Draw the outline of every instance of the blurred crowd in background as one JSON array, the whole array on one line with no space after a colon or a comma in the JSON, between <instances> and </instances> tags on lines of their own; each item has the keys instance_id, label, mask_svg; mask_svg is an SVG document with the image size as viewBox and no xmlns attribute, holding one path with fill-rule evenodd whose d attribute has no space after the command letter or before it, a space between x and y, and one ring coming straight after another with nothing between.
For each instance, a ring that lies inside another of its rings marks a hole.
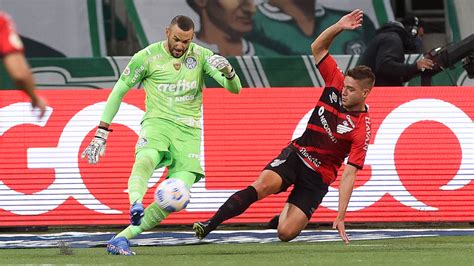
<instances>
[{"instance_id":1,"label":"blurred crowd in background","mask_svg":"<svg viewBox=\"0 0 474 266\"><path fill-rule=\"evenodd\" d=\"M474 27L470 19L461 19L474 9L472 1L464 0L440 0L424 1L402 0L381 0L377 1L365 0L352 1L344 0L215 0L211 1L193 0L144 0L140 1L124 0L69 1L53 0L38 1L30 0L0 0L0 9L10 14L15 21L26 48L26 57L67 57L124 56L132 55L142 47L164 38L162 30L171 17L176 14L188 15L196 21L197 28L195 41L208 46L217 52L228 56L249 55L270 56L310 54L309 45L315 36L334 22L342 14L356 8L363 9L365 14L364 26L358 31L341 35L337 40L332 52L336 54L360 54L366 49L368 40L373 38L377 29L387 22L392 20L401 21L408 16L415 16L424 22L423 51L452 42L458 41L472 32Z\"/></svg>"}]
</instances>

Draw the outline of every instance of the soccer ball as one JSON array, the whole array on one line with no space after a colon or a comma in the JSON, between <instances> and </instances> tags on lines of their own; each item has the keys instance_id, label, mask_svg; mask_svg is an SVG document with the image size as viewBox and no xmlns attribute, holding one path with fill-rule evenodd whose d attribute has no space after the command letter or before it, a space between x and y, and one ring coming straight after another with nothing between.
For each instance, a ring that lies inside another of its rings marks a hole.
<instances>
[{"instance_id":1,"label":"soccer ball","mask_svg":"<svg viewBox=\"0 0 474 266\"><path fill-rule=\"evenodd\" d=\"M159 207L166 211L171 212L176 212L181 210L186 207L190 200L190 193L184 182L182 180L170 178L162 182L157 188L155 194L155 200Z\"/></svg>"}]
</instances>

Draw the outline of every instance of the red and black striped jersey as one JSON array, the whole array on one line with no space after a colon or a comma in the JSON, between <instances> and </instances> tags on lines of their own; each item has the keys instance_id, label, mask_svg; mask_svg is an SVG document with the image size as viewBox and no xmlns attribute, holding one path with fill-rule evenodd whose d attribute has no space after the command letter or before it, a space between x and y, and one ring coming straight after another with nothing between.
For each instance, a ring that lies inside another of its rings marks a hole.
<instances>
[{"instance_id":1,"label":"red and black striped jersey","mask_svg":"<svg viewBox=\"0 0 474 266\"><path fill-rule=\"evenodd\" d=\"M344 85L344 75L337 65L334 59L328 54L321 60L317 66L324 80L326 85L318 102L309 120L305 132L298 138L293 140L290 145L296 150L305 163L305 164L321 174L325 183L329 184L336 180L338 170L346 157L348 157L347 163L354 166L359 169L363 168L367 150L370 139L370 118L367 111L368 107L366 106L365 111L360 112L346 111L342 105L342 89Z\"/></svg>"},{"instance_id":2,"label":"red and black striped jersey","mask_svg":"<svg viewBox=\"0 0 474 266\"><path fill-rule=\"evenodd\" d=\"M20 38L17 33L15 29L14 24L10 17L7 13L0 11L0 57L4 57L6 54L18 52L23 52L23 45Z\"/></svg>"}]
</instances>

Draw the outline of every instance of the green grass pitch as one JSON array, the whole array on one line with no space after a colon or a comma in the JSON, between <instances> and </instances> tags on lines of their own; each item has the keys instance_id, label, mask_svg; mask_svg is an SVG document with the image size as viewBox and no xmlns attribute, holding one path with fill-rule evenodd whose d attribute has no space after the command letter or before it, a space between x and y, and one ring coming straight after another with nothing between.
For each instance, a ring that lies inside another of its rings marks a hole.
<instances>
[{"instance_id":1,"label":"green grass pitch","mask_svg":"<svg viewBox=\"0 0 474 266\"><path fill-rule=\"evenodd\" d=\"M376 240L352 241L349 245L345 245L341 242L321 242L309 243L305 242L232 244L199 244L193 245L132 247L138 255L132 257L114 256L106 254L105 248L82 248L72 249L72 255L62 255L59 248L17 249L0 249L0 265L11 264L77 264L90 265L94 264L127 265L239 265L247 266L254 265L395 265L450 265L474 265L474 236L461 236L459 237L429 237Z\"/></svg>"}]
</instances>

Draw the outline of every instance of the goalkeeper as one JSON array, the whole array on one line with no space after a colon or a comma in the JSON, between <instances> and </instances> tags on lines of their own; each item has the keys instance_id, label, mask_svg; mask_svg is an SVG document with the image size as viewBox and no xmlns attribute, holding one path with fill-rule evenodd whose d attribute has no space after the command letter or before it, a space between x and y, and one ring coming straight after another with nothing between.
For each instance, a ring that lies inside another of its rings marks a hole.
<instances>
[{"instance_id":1,"label":"goalkeeper","mask_svg":"<svg viewBox=\"0 0 474 266\"><path fill-rule=\"evenodd\" d=\"M154 202L144 209L142 200L147 190L147 183L155 169L167 166L168 170L168 178L176 178L182 180L188 188L205 176L200 163L202 89L204 85L204 74L209 75L229 91L236 94L241 90L240 80L227 60L222 56L213 54L210 50L192 43L194 35L194 22L188 17L182 15L174 17L166 31L167 39L150 45L133 56L110 94L94 139L84 151L82 157L86 157L91 164L97 163L104 154L107 137L111 131L109 127L125 94L138 83L142 81L146 94L146 111L141 123L142 127L136 147L135 160L128 183L131 224L107 243L107 252L116 255L134 255L129 246L129 240L142 232L153 228L170 214L162 209Z\"/></svg>"}]
</instances>

